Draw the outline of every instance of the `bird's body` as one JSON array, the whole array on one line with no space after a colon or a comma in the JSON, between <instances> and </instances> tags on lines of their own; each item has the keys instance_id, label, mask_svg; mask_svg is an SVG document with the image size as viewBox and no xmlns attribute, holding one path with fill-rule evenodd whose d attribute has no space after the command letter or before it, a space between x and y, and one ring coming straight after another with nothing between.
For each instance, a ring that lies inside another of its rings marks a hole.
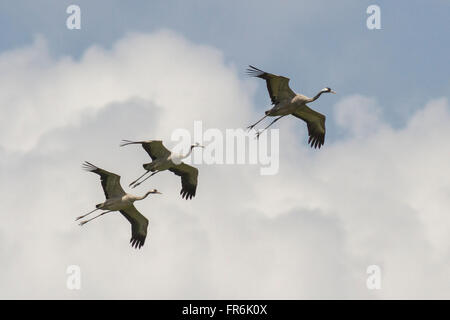
<instances>
[{"instance_id":1,"label":"bird's body","mask_svg":"<svg viewBox=\"0 0 450 320\"><path fill-rule=\"evenodd\" d=\"M270 116L282 116L289 115L297 111L302 109L310 99L310 98L300 94L297 94L291 99L281 101L275 105L272 109L266 111L266 114Z\"/></svg>"},{"instance_id":2,"label":"bird's body","mask_svg":"<svg viewBox=\"0 0 450 320\"><path fill-rule=\"evenodd\" d=\"M172 153L167 159L163 158L156 159L153 161L149 163L143 164L143 168L146 170L153 172L158 171L163 171L168 170L172 167L181 163L181 161L178 161L178 157L172 157Z\"/></svg>"},{"instance_id":3,"label":"bird's body","mask_svg":"<svg viewBox=\"0 0 450 320\"><path fill-rule=\"evenodd\" d=\"M181 177L182 188L180 192L182 198L190 199L196 195L198 173L198 169L182 162L182 159L187 158L192 152L193 148L198 147L204 147L197 144L191 146L189 152L186 154L180 154L171 152L166 148L164 146L160 140L136 141L123 140L122 147L131 144L141 144L145 151L148 153L152 160L153 161L142 165L146 172L130 184L130 186L136 187L156 173L168 170ZM149 172L153 173L138 183L140 179Z\"/></svg>"},{"instance_id":4,"label":"bird's body","mask_svg":"<svg viewBox=\"0 0 450 320\"><path fill-rule=\"evenodd\" d=\"M139 199L135 196L131 194L126 193L126 194L120 197L116 197L108 199L104 202L97 205L95 207L103 210L119 211L127 208L133 205L134 202Z\"/></svg>"},{"instance_id":5,"label":"bird's body","mask_svg":"<svg viewBox=\"0 0 450 320\"><path fill-rule=\"evenodd\" d=\"M85 162L83 166L87 171L94 172L100 176L102 185L106 199L103 203L97 204L95 209L88 213L77 218L76 220L83 218L92 213L98 210L104 210L104 212L95 217L80 223L81 226L92 220L109 212L119 211L131 224L132 228L132 236L130 240L133 247L140 248L144 245L147 234L148 223L148 219L143 216L134 206L134 202L136 201L145 199L149 194L160 193L156 189L152 189L142 196L134 196L136 195L126 193L120 185L120 176L97 167L89 162Z\"/></svg>"},{"instance_id":6,"label":"bird's body","mask_svg":"<svg viewBox=\"0 0 450 320\"><path fill-rule=\"evenodd\" d=\"M307 104L318 99L322 93L336 93L328 87L323 89L315 96L311 98L301 94L297 94L290 89L289 84L290 79L285 77L268 73L249 65L248 74L266 80L267 87L273 106L271 109L266 111L264 117L254 124L247 128L251 129L266 117L273 117L277 116L278 118L271 122L264 130L283 117L288 115L292 115L303 120L307 123L309 136L309 142L313 148L321 147L324 143L325 133L325 116L309 108ZM258 132L258 136L262 132Z\"/></svg>"}]
</instances>

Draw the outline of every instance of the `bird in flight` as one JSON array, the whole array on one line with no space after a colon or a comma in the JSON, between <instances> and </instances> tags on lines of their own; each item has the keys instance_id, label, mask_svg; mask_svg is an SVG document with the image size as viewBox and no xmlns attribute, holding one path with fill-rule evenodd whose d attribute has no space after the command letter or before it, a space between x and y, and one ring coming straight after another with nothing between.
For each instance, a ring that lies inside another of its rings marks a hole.
<instances>
[{"instance_id":1,"label":"bird in flight","mask_svg":"<svg viewBox=\"0 0 450 320\"><path fill-rule=\"evenodd\" d=\"M145 151L148 153L153 162L142 164L146 172L134 181L130 183L130 187L136 187L149 178L159 172L168 170L181 177L182 188L180 192L181 196L186 200L191 199L196 195L198 172L198 169L182 162L182 159L186 158L191 154L193 149L197 147L205 148L197 143L192 145L187 153L185 154L174 153L167 149L160 140L137 141L123 140L121 146L124 146L132 144L141 144ZM144 179L140 181L138 181L150 172L153 172Z\"/></svg>"},{"instance_id":2,"label":"bird in flight","mask_svg":"<svg viewBox=\"0 0 450 320\"><path fill-rule=\"evenodd\" d=\"M247 71L248 75L260 78L266 81L267 87L272 103L273 107L269 110L265 112L265 116L255 123L247 128L251 130L266 117L277 117L265 128L257 133L257 138L265 130L280 119L288 115L292 115L305 121L307 125L309 137L308 143L315 148L319 148L324 144L325 134L325 117L324 115L309 108L306 104L314 101L318 99L322 93L337 93L328 87L319 91L319 93L312 98L293 92L289 86L290 79L285 77L265 72L255 67L250 65Z\"/></svg>"},{"instance_id":3,"label":"bird in flight","mask_svg":"<svg viewBox=\"0 0 450 320\"><path fill-rule=\"evenodd\" d=\"M125 192L120 184L120 176L102 169L88 162L84 162L83 168L88 171L93 172L99 175L106 199L105 202L97 204L95 209L84 215L78 217L76 220L81 219L98 210L105 210L102 213L88 220L79 222L81 226L92 220L110 212L118 211L130 222L132 235L130 241L132 247L141 249L140 248L144 245L147 234L148 220L137 210L133 204L136 201L145 199L150 194L162 194L154 188L142 196L136 196Z\"/></svg>"}]
</instances>

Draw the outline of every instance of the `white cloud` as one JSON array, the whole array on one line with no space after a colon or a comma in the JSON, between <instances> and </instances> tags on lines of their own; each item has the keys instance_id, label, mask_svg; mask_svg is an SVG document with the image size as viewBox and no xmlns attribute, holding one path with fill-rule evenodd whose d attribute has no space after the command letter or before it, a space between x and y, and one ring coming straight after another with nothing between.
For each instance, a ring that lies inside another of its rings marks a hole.
<instances>
[{"instance_id":1,"label":"white cloud","mask_svg":"<svg viewBox=\"0 0 450 320\"><path fill-rule=\"evenodd\" d=\"M247 92L251 87L237 87L237 75L224 65L221 53L213 48L191 44L172 32L164 31L149 35L137 34L128 36L117 42L111 50L95 47L88 49L79 61L75 61L68 56L55 61L49 55L45 41L42 37L37 37L34 43L30 46L0 55L0 84L3 89L0 95L0 103L2 107L0 115L0 145L7 149L27 151L34 147L42 135L54 128L76 123L84 113L92 113L99 110L110 102L118 102L137 97L151 101L170 110L160 134L169 134L167 128L185 126L194 120L201 118L211 126L219 126L218 120L228 120L240 125L239 116L230 110L233 105L240 106L242 110L247 110L250 102ZM186 110L181 118L180 112Z\"/></svg>"},{"instance_id":2,"label":"white cloud","mask_svg":"<svg viewBox=\"0 0 450 320\"><path fill-rule=\"evenodd\" d=\"M378 106L373 98L369 98L359 95L353 95L346 97L336 104L335 111L335 119L337 124L345 130L350 132L354 136L361 138L363 138L368 135L372 134L382 126L382 121L380 117L381 112L381 108Z\"/></svg>"},{"instance_id":3,"label":"white cloud","mask_svg":"<svg viewBox=\"0 0 450 320\"><path fill-rule=\"evenodd\" d=\"M221 53L209 47L195 45L170 32L129 36L117 42L111 50L91 47L78 62L67 58L55 62L46 51L45 40L38 40L30 47L0 56L0 83L6 84L5 71L18 70L1 95L1 171L0 190L3 195L2 223L0 227L1 298L381 298L449 298L449 215L450 171L447 164L450 154L450 147L446 142L450 137L450 108L446 99L433 100L411 117L404 128L394 129L385 125L374 99L362 96L343 97L336 105L335 117L328 115L327 119L349 128L351 135L344 140L326 144L321 150L311 150L306 144L306 133L299 138L297 128L305 124L294 118L280 121L280 174L261 177L257 166L201 166L197 197L189 202L179 198L179 179L170 173L162 173L135 191L139 194L155 186L165 194L135 204L150 220L149 238L141 251L132 250L128 243L130 227L120 215L109 214L81 228L74 221L75 217L89 210L104 198L97 176L80 171L80 163L86 160L123 175L124 186L142 172L141 163L149 160L139 147L118 148L121 138L169 138L172 130L179 127L191 128L194 120L201 119L207 127L230 128L243 127L256 118L251 101L254 87L238 78L235 68L225 65ZM79 264L82 271L82 291L68 291L65 286L67 265ZM382 291L366 290L366 267L377 263L382 269Z\"/></svg>"}]
</instances>

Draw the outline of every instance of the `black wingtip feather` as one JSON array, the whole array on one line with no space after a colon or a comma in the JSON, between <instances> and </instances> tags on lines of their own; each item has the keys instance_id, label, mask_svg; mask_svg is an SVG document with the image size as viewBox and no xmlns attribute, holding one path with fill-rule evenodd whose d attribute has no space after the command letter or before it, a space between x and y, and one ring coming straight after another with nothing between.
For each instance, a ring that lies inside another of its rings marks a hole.
<instances>
[{"instance_id":1,"label":"black wingtip feather","mask_svg":"<svg viewBox=\"0 0 450 320\"><path fill-rule=\"evenodd\" d=\"M145 242L145 238L143 239L135 238L131 238L130 241L132 247L136 249L140 249L144 244Z\"/></svg>"},{"instance_id":2,"label":"black wingtip feather","mask_svg":"<svg viewBox=\"0 0 450 320\"><path fill-rule=\"evenodd\" d=\"M98 167L87 161L86 160L83 164L82 162L82 168L87 171L94 171L98 169Z\"/></svg>"},{"instance_id":3,"label":"black wingtip feather","mask_svg":"<svg viewBox=\"0 0 450 320\"><path fill-rule=\"evenodd\" d=\"M182 197L182 199L189 200L193 198L195 196L196 192L194 191L183 189L180 192L180 193Z\"/></svg>"},{"instance_id":4,"label":"black wingtip feather","mask_svg":"<svg viewBox=\"0 0 450 320\"><path fill-rule=\"evenodd\" d=\"M247 75L251 76L258 77L264 74L265 72L251 65L249 65L249 66L246 70Z\"/></svg>"},{"instance_id":5,"label":"black wingtip feather","mask_svg":"<svg viewBox=\"0 0 450 320\"><path fill-rule=\"evenodd\" d=\"M121 139L120 147L126 146L132 144L142 144L142 141L134 141L123 139L122 141Z\"/></svg>"}]
</instances>

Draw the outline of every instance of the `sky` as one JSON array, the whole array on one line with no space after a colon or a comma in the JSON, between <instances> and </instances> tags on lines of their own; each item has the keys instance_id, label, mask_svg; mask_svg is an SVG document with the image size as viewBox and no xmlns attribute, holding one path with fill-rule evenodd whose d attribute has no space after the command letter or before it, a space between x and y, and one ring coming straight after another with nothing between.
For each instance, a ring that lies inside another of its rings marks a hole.
<instances>
[{"instance_id":1,"label":"sky","mask_svg":"<svg viewBox=\"0 0 450 320\"><path fill-rule=\"evenodd\" d=\"M447 162L450 157L450 88L449 1L443 1L187 1L94 1L4 1L0 2L0 185L3 207L0 228L0 299L389 299L450 299L450 170ZM149 235L141 251L129 247L130 225L120 214L108 214L80 228L74 219L105 199L97 176L80 170L84 160L121 175L124 187L142 172L141 164L149 160L141 148L119 148L120 139L169 139L176 128L193 129L194 121L201 120L205 128L244 128L258 119L271 104L263 81L245 76L245 67L250 64L272 73L288 76L293 90L311 97L326 85L337 91L337 95L324 95L309 106L326 115L327 133L324 146L319 150L308 147L306 125L296 118L285 118L274 125L279 131L279 173L263 177L256 165L198 165L200 172L196 198L187 202L179 197L180 180L171 173L160 173L132 192L139 195L154 187L162 192L136 204L137 209L150 220ZM66 28L67 6L77 4L81 9L81 30L70 30ZM368 30L366 7L376 3L381 9L381 30ZM367 266L378 265L381 271L381 289L371 291L367 286ZM68 290L67 284L69 265L79 265L81 272L81 290Z\"/></svg>"}]
</instances>

